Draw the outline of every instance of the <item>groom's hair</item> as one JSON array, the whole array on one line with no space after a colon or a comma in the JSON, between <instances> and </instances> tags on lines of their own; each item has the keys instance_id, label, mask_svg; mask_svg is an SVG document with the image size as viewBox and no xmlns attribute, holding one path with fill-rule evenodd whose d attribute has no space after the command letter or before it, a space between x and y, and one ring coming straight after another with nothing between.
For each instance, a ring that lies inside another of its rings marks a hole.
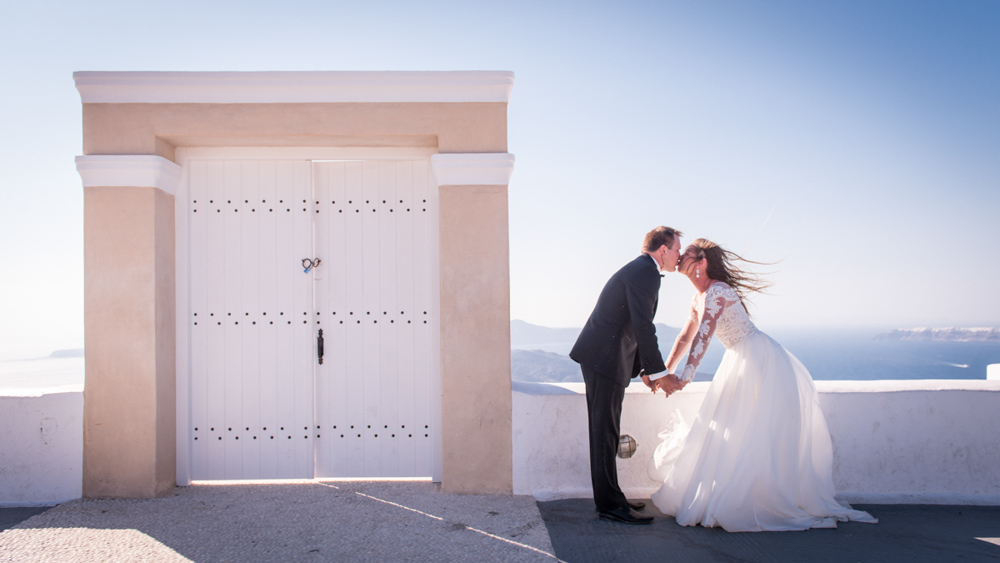
<instances>
[{"instance_id":1,"label":"groom's hair","mask_svg":"<svg viewBox=\"0 0 1000 563\"><path fill-rule=\"evenodd\" d=\"M665 245L670 249L673 245L675 238L684 236L680 231L666 226L661 226L655 228L645 235L642 250L645 252L653 252Z\"/></svg>"}]
</instances>

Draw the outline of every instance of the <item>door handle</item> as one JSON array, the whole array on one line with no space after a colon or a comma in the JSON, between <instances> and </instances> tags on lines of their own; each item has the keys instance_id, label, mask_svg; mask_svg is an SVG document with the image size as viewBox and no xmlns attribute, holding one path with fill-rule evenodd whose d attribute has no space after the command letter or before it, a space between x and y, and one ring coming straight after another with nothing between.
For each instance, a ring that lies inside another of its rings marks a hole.
<instances>
[{"instance_id":1,"label":"door handle","mask_svg":"<svg viewBox=\"0 0 1000 563\"><path fill-rule=\"evenodd\" d=\"M302 265L305 273L309 273L313 269L318 267L321 263L321 259L317 258L313 259L305 258L302 261Z\"/></svg>"},{"instance_id":2,"label":"door handle","mask_svg":"<svg viewBox=\"0 0 1000 563\"><path fill-rule=\"evenodd\" d=\"M321 366L323 364L324 348L324 343L323 330L319 329L317 340L317 344L318 362Z\"/></svg>"}]
</instances>

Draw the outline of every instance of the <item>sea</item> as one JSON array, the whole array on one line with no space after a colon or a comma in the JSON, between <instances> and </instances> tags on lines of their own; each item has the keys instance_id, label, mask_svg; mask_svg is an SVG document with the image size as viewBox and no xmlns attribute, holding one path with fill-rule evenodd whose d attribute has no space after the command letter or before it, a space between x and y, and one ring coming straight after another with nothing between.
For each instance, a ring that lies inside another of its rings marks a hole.
<instances>
[{"instance_id":1,"label":"sea","mask_svg":"<svg viewBox=\"0 0 1000 563\"><path fill-rule=\"evenodd\" d=\"M876 340L876 336L884 331L865 329L817 329L787 328L767 331L769 335L780 343L805 365L815 380L969 379L982 380L987 379L987 365L1000 363L1000 342L969 342ZM85 380L83 350L57 351L50 357L0 361L0 395L23 394L40 388L48 392L80 390ZM553 332L561 337L551 341L515 342L515 348L526 350L541 350L560 355L565 362L573 362L566 356L575 339L575 333ZM699 369L697 380L709 380L720 362L725 349L714 339ZM673 340L661 337L660 345L666 355Z\"/></svg>"},{"instance_id":2,"label":"sea","mask_svg":"<svg viewBox=\"0 0 1000 563\"><path fill-rule=\"evenodd\" d=\"M955 379L986 380L987 365L1000 363L1000 342L909 341L903 340L880 340L875 337L887 331L876 329L785 328L764 331L802 361L815 380L888 380L911 379ZM567 340L564 333L562 339L545 342L515 341L515 348L522 350L540 350L560 355L567 355L576 337ZM714 338L699 368L696 381L710 380L721 360L725 348ZM671 334L658 324L658 333L667 332L660 337L660 346L665 359L677 330Z\"/></svg>"},{"instance_id":3,"label":"sea","mask_svg":"<svg viewBox=\"0 0 1000 563\"><path fill-rule=\"evenodd\" d=\"M81 349L78 354L68 356L57 353L52 356L0 361L0 396L28 396L44 392L49 393L82 391L85 373L83 353Z\"/></svg>"},{"instance_id":4,"label":"sea","mask_svg":"<svg viewBox=\"0 0 1000 563\"><path fill-rule=\"evenodd\" d=\"M780 329L767 332L803 363L815 380L885 380L908 379L987 379L987 365L1000 363L1000 342L974 342L879 340L874 338L883 331L859 329ZM714 371L718 366L724 350L716 339L714 343L714 361L711 367L706 364L700 371Z\"/></svg>"}]
</instances>

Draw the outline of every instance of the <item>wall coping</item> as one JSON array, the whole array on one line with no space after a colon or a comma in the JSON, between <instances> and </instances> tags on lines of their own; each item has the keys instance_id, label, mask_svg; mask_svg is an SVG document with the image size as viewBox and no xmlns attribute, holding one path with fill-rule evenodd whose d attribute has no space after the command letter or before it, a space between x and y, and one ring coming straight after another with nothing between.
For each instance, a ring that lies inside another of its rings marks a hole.
<instances>
[{"instance_id":1,"label":"wall coping","mask_svg":"<svg viewBox=\"0 0 1000 563\"><path fill-rule=\"evenodd\" d=\"M509 102L515 73L508 71L323 71L213 72L79 71L72 74L83 103L366 103L417 102Z\"/></svg>"},{"instance_id":2,"label":"wall coping","mask_svg":"<svg viewBox=\"0 0 1000 563\"><path fill-rule=\"evenodd\" d=\"M163 157L152 155L91 155L87 156L77 156L75 160L78 172L81 176L84 187L153 187L175 196L177 187L181 175L181 167Z\"/></svg>"},{"instance_id":3,"label":"wall coping","mask_svg":"<svg viewBox=\"0 0 1000 563\"><path fill-rule=\"evenodd\" d=\"M473 185L508 185L514 168L515 155L508 153L442 153L431 156L431 166L439 186L450 185L458 186Z\"/></svg>"},{"instance_id":4,"label":"wall coping","mask_svg":"<svg viewBox=\"0 0 1000 563\"><path fill-rule=\"evenodd\" d=\"M0 398L36 398L49 395L66 394L82 394L84 390L84 383L76 383L56 386L36 387L6 387L0 386Z\"/></svg>"},{"instance_id":5,"label":"wall coping","mask_svg":"<svg viewBox=\"0 0 1000 563\"><path fill-rule=\"evenodd\" d=\"M1000 393L1000 381L996 380L820 380L815 382L818 393L826 394L911 392L909 391L979 391ZM585 384L581 382L553 383L547 382L526 382L514 381L512 385L513 392L531 395L586 395ZM693 382L685 388L688 392L706 393L711 382ZM649 393L649 390L642 382L632 381L625 393Z\"/></svg>"},{"instance_id":6,"label":"wall coping","mask_svg":"<svg viewBox=\"0 0 1000 563\"><path fill-rule=\"evenodd\" d=\"M181 166L162 157L154 155L87 155L75 157L76 165L85 187L107 186L120 187L156 187L174 196L181 174ZM431 164L438 185L508 185L514 168L514 155L506 153L453 154L435 154L431 156Z\"/></svg>"}]
</instances>

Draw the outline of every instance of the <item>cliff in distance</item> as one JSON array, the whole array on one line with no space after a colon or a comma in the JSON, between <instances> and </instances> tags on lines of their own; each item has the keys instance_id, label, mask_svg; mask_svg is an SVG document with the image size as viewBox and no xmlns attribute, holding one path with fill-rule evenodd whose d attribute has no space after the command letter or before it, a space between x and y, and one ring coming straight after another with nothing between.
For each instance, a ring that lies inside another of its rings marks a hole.
<instances>
[{"instance_id":1,"label":"cliff in distance","mask_svg":"<svg viewBox=\"0 0 1000 563\"><path fill-rule=\"evenodd\" d=\"M896 329L876 336L874 340L903 341L936 341L959 342L1000 342L1000 329L996 328L914 328L910 329Z\"/></svg>"}]
</instances>

